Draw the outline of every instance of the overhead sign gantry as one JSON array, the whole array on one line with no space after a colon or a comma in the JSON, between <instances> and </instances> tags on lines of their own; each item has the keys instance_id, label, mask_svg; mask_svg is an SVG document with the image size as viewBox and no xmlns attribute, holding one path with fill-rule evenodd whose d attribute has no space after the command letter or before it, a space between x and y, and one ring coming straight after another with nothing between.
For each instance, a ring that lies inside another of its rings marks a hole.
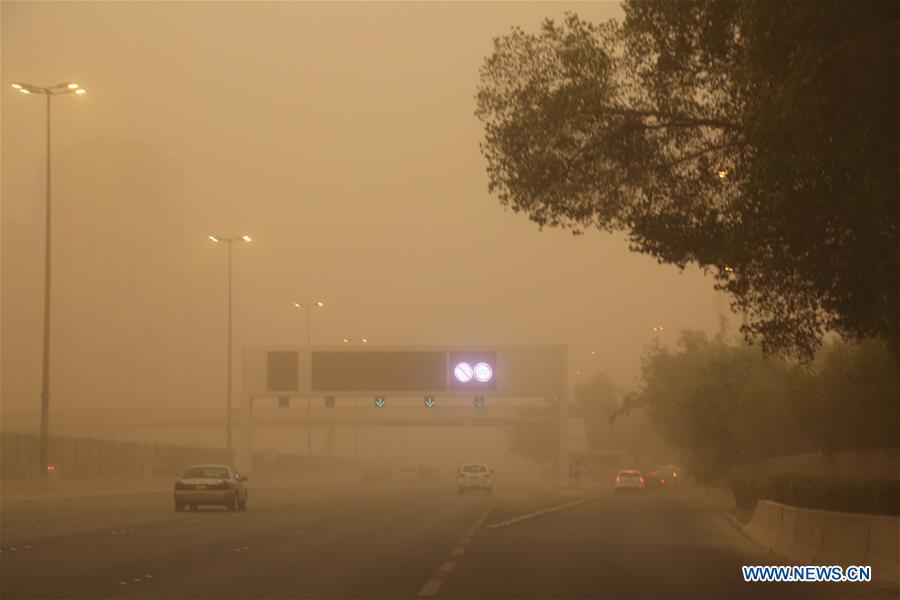
<instances>
[{"instance_id":1,"label":"overhead sign gantry","mask_svg":"<svg viewBox=\"0 0 900 600\"><path fill-rule=\"evenodd\" d=\"M425 397L425 408L435 406L434 396L472 396L476 407L483 408L488 398L517 397L539 397L560 399L560 430L564 431L567 415L566 388L567 358L566 347L559 345L523 345L516 346L390 347L373 348L319 347L245 347L243 352L242 441L240 452L244 465L252 452L252 408L254 399L297 396L311 397L368 396L373 398L372 410L388 408L390 397ZM560 465L568 465L564 435L560 435Z\"/></svg>"}]
</instances>

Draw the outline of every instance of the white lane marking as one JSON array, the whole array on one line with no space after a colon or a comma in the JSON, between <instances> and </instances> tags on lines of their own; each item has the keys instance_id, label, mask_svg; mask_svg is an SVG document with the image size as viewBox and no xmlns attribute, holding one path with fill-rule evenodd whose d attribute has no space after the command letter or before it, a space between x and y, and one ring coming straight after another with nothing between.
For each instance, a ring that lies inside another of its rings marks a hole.
<instances>
[{"instance_id":1,"label":"white lane marking","mask_svg":"<svg viewBox=\"0 0 900 600\"><path fill-rule=\"evenodd\" d=\"M132 577L132 581L139 582L141 582L141 578L137 577L133 578Z\"/></svg>"},{"instance_id":2,"label":"white lane marking","mask_svg":"<svg viewBox=\"0 0 900 600\"><path fill-rule=\"evenodd\" d=\"M452 560L448 560L439 568L438 572L446 575L447 574L453 571L458 561Z\"/></svg>"},{"instance_id":3,"label":"white lane marking","mask_svg":"<svg viewBox=\"0 0 900 600\"><path fill-rule=\"evenodd\" d=\"M119 581L119 585L127 585L127 582L125 581Z\"/></svg>"},{"instance_id":4,"label":"white lane marking","mask_svg":"<svg viewBox=\"0 0 900 600\"><path fill-rule=\"evenodd\" d=\"M144 577L148 579L151 579L152 577L153 576L149 574L145 574Z\"/></svg>"},{"instance_id":5,"label":"white lane marking","mask_svg":"<svg viewBox=\"0 0 900 600\"><path fill-rule=\"evenodd\" d=\"M440 589L442 585L442 580L438 579L431 579L427 581L418 594L419 597L432 597L436 595Z\"/></svg>"},{"instance_id":6,"label":"white lane marking","mask_svg":"<svg viewBox=\"0 0 900 600\"><path fill-rule=\"evenodd\" d=\"M23 548L28 549L32 548L31 547L30 545L24 545Z\"/></svg>"},{"instance_id":7,"label":"white lane marking","mask_svg":"<svg viewBox=\"0 0 900 600\"><path fill-rule=\"evenodd\" d=\"M565 509L571 507L588 502L594 499L594 497L587 497L566 504L555 506L511 519L486 526L486 528L500 528L540 516Z\"/></svg>"},{"instance_id":8,"label":"white lane marking","mask_svg":"<svg viewBox=\"0 0 900 600\"><path fill-rule=\"evenodd\" d=\"M450 574L457 564L458 560L449 560L442 564L433 577L426 582L418 593L418 597L432 597L436 595L442 586L444 577ZM470 539L454 547L451 551L452 556L461 556L465 549L465 545L483 525L488 515L494 506L496 500L492 500L479 516L464 536Z\"/></svg>"}]
</instances>

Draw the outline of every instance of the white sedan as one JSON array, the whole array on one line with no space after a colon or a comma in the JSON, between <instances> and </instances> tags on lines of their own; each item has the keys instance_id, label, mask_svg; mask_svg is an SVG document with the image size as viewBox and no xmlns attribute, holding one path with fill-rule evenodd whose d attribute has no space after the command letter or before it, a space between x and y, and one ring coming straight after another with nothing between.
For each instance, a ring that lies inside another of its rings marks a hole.
<instances>
[{"instance_id":1,"label":"white sedan","mask_svg":"<svg viewBox=\"0 0 900 600\"><path fill-rule=\"evenodd\" d=\"M187 468L184 474L175 482L174 493L175 511L182 511L187 507L193 510L202 505L223 505L230 511L247 509L247 491L245 483L248 478L239 474L236 470L226 465L195 465Z\"/></svg>"},{"instance_id":2,"label":"white sedan","mask_svg":"<svg viewBox=\"0 0 900 600\"><path fill-rule=\"evenodd\" d=\"M470 490L477 490L492 493L493 486L491 476L493 472L487 465L480 463L468 463L461 466L458 473L458 490L460 494Z\"/></svg>"}]
</instances>

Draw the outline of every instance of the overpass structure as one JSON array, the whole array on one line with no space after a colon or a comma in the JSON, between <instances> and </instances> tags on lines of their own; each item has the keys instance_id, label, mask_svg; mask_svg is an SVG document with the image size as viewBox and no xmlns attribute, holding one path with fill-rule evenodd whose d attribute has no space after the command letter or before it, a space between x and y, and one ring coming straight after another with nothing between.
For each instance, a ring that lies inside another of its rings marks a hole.
<instances>
[{"instance_id":1,"label":"overpass structure","mask_svg":"<svg viewBox=\"0 0 900 600\"><path fill-rule=\"evenodd\" d=\"M263 346L243 347L240 437L237 454L239 467L245 468L251 464L254 448L254 428L260 425L296 425L304 423L299 411L290 408L295 399L306 400L306 425L344 423L366 425L406 424L431 427L490 426L507 425L523 417L513 399L536 398L553 400L558 407L559 447L558 461L560 482L568 481L567 348L561 345L524 346L378 347L372 348ZM289 409L283 412L260 406L267 401ZM322 399L323 406L314 417L312 398ZM355 403L352 407L341 406L350 399Z\"/></svg>"},{"instance_id":2,"label":"overpass structure","mask_svg":"<svg viewBox=\"0 0 900 600\"><path fill-rule=\"evenodd\" d=\"M419 406L389 406L376 412L373 408L339 406L332 408L320 405L309 408L293 406L287 409L269 406L258 406L252 411L253 427L260 428L349 426L364 427L399 427L496 426L508 425L518 420L535 418L522 414L522 408L496 407L481 409L459 406L446 406L444 400L439 398L437 406L426 412ZM59 409L54 411L54 429L69 434L76 434L80 431L111 430L205 429L222 430L225 426L225 415L220 408L166 409L85 409L71 410ZM2 431L29 431L38 428L39 413L34 411L4 411L0 420ZM244 413L240 411L234 416L235 426L243 426Z\"/></svg>"}]
</instances>

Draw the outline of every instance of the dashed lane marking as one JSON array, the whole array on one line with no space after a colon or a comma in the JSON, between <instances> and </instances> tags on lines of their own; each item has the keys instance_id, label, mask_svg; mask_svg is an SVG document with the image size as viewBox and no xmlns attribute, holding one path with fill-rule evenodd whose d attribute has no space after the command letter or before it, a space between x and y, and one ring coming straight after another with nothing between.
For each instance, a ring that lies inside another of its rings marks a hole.
<instances>
[{"instance_id":1,"label":"dashed lane marking","mask_svg":"<svg viewBox=\"0 0 900 600\"><path fill-rule=\"evenodd\" d=\"M420 597L432 597L436 595L440 589L442 585L443 581L439 579L429 579L420 591L418 595Z\"/></svg>"},{"instance_id":2,"label":"dashed lane marking","mask_svg":"<svg viewBox=\"0 0 900 600\"><path fill-rule=\"evenodd\" d=\"M418 597L423 598L436 596L443 584L444 577L448 576L455 568L458 562L458 558L463 554L466 546L474 535L483 525L496 501L491 501L486 508L482 511L477 519L456 545L451 549L451 556L457 558L445 561L439 568L433 577L425 583L418 593Z\"/></svg>"},{"instance_id":3,"label":"dashed lane marking","mask_svg":"<svg viewBox=\"0 0 900 600\"><path fill-rule=\"evenodd\" d=\"M458 561L452 560L447 561L439 568L438 572L444 574L444 575L448 574L453 571Z\"/></svg>"}]
</instances>

